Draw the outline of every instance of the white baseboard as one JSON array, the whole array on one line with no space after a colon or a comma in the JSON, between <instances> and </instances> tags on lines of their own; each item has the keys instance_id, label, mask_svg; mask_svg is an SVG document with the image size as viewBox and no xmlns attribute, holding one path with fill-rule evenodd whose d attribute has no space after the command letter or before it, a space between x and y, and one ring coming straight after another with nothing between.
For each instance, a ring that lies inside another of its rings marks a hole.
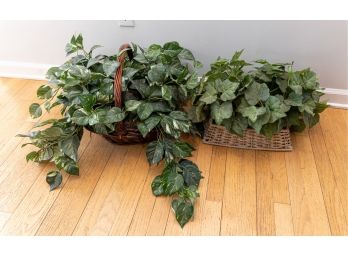
<instances>
[{"instance_id":1,"label":"white baseboard","mask_svg":"<svg viewBox=\"0 0 348 257\"><path fill-rule=\"evenodd\" d=\"M339 89L329 88L325 88L325 90L323 92L326 94L322 98L328 100L328 103L329 105L334 107L348 109L348 89Z\"/></svg>"},{"instance_id":2,"label":"white baseboard","mask_svg":"<svg viewBox=\"0 0 348 257\"><path fill-rule=\"evenodd\" d=\"M4 61L0 61L0 77L20 78L29 79L41 80L45 80L45 75L48 69L53 66L58 66L56 65L44 64L30 63L18 62Z\"/></svg>"},{"instance_id":3,"label":"white baseboard","mask_svg":"<svg viewBox=\"0 0 348 257\"><path fill-rule=\"evenodd\" d=\"M4 61L0 61L0 77L8 77L30 79L41 80L45 80L45 74L49 68L55 66L60 66L58 65L30 63L16 62ZM328 100L328 104L333 107L342 108L348 109L348 89L341 89L327 88L323 91L326 95L322 97Z\"/></svg>"}]
</instances>

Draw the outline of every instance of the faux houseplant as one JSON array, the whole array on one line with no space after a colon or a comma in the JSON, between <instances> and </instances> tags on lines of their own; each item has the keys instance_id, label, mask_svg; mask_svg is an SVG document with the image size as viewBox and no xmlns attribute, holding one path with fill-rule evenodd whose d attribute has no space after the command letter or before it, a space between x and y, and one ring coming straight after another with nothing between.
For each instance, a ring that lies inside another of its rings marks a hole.
<instances>
[{"instance_id":1,"label":"faux houseplant","mask_svg":"<svg viewBox=\"0 0 348 257\"><path fill-rule=\"evenodd\" d=\"M61 66L49 69L47 73L48 83L38 88L37 93L38 98L42 99L42 103L34 103L28 108L33 119L42 116L42 107L48 111L55 107L60 107L62 117L58 119L51 119L38 122L34 129L29 134L21 135L30 139L29 143L39 148L27 155L26 159L36 162L53 162L58 169L48 172L46 180L52 190L58 187L62 180L62 170L72 175L79 175L78 158L77 154L80 142L85 128L97 134L106 135L114 133L118 123L125 120L136 122L138 129L144 137L156 130L157 137L148 144L146 153L148 161L151 165L164 161L164 169L162 175L156 177L152 184L153 195L173 196L172 208L180 225L184 226L193 216L195 199L199 196L198 189L201 173L196 164L185 158L189 157L194 149L192 145L180 139L182 134L193 132L192 124L182 107L188 99L192 89L198 85L196 69L201 64L195 59L190 51L182 47L176 42L168 42L162 46L154 44L145 49L137 45L132 45L132 58L128 57L123 64L122 89L122 99L125 104L123 108L116 107L114 103L114 96L113 85L115 73L120 64L117 60L123 51L114 56L94 55L94 50L100 46L93 46L88 52L84 49L82 35L72 37L65 50L68 56L73 56Z\"/></svg>"},{"instance_id":2,"label":"faux houseplant","mask_svg":"<svg viewBox=\"0 0 348 257\"><path fill-rule=\"evenodd\" d=\"M284 128L289 128L293 131L302 131L307 127L313 127L319 120L319 115L328 105L319 99L323 94L320 90L318 79L315 73L309 69L294 71L293 64L285 63L272 64L265 60L259 60L252 64L248 63L240 58L242 51L237 51L230 60L219 59L211 65L211 69L203 77L201 85L195 88L193 107L190 113L191 119L195 122L202 122L210 117L215 124L222 125L232 133L242 137L247 128L253 128L258 133L270 138Z\"/></svg>"}]
</instances>

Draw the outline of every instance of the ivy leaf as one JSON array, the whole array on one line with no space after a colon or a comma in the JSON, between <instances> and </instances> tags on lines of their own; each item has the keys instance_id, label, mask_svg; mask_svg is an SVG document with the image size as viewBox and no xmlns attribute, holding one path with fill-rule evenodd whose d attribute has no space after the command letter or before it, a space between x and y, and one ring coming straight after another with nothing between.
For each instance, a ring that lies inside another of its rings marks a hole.
<instances>
[{"instance_id":1,"label":"ivy leaf","mask_svg":"<svg viewBox=\"0 0 348 257\"><path fill-rule=\"evenodd\" d=\"M50 160L53 156L53 152L52 148L47 148L43 149L41 152L40 150L39 159L41 161L46 161Z\"/></svg>"},{"instance_id":2,"label":"ivy leaf","mask_svg":"<svg viewBox=\"0 0 348 257\"><path fill-rule=\"evenodd\" d=\"M217 93L214 93L206 91L200 98L200 101L204 102L206 104L210 104L214 103L217 99Z\"/></svg>"},{"instance_id":3,"label":"ivy leaf","mask_svg":"<svg viewBox=\"0 0 348 257\"><path fill-rule=\"evenodd\" d=\"M192 61L196 59L194 57L192 53L192 52L187 49L182 49L178 56L179 59L182 60L192 60Z\"/></svg>"},{"instance_id":4,"label":"ivy leaf","mask_svg":"<svg viewBox=\"0 0 348 257\"><path fill-rule=\"evenodd\" d=\"M170 89L167 85L163 85L161 88L162 95L163 99L168 100L166 101L170 101L172 98L172 94Z\"/></svg>"},{"instance_id":5,"label":"ivy leaf","mask_svg":"<svg viewBox=\"0 0 348 257\"><path fill-rule=\"evenodd\" d=\"M83 109L79 109L74 112L72 118L71 118L74 123L78 125L85 126L89 124L89 118L88 113L86 113Z\"/></svg>"},{"instance_id":6,"label":"ivy leaf","mask_svg":"<svg viewBox=\"0 0 348 257\"><path fill-rule=\"evenodd\" d=\"M223 101L227 101L235 99L236 97L235 93L239 86L239 83L235 82L231 82L231 81L227 79L228 80L224 80L222 84L222 93L220 97L221 100Z\"/></svg>"},{"instance_id":7,"label":"ivy leaf","mask_svg":"<svg viewBox=\"0 0 348 257\"><path fill-rule=\"evenodd\" d=\"M107 61L104 61L103 65L103 69L105 73L108 77L114 74L115 74L116 70L119 66L120 65L119 62L110 60L105 60Z\"/></svg>"},{"instance_id":8,"label":"ivy leaf","mask_svg":"<svg viewBox=\"0 0 348 257\"><path fill-rule=\"evenodd\" d=\"M243 108L242 107L241 111L240 111L243 117L248 117L251 122L255 122L259 116L265 113L266 112L266 108L264 107L260 107L251 106Z\"/></svg>"},{"instance_id":9,"label":"ivy leaf","mask_svg":"<svg viewBox=\"0 0 348 257\"><path fill-rule=\"evenodd\" d=\"M51 98L52 94L52 88L50 86L46 85L43 85L39 87L37 91L37 97L41 99L47 99Z\"/></svg>"},{"instance_id":10,"label":"ivy leaf","mask_svg":"<svg viewBox=\"0 0 348 257\"><path fill-rule=\"evenodd\" d=\"M184 185L184 181L183 176L176 171L177 166L176 168L175 166L173 167L168 167L164 169L171 169L168 171L164 171L162 176L164 183L164 193L167 195L171 195L179 191ZM171 165L170 163L169 166Z\"/></svg>"},{"instance_id":11,"label":"ivy leaf","mask_svg":"<svg viewBox=\"0 0 348 257\"><path fill-rule=\"evenodd\" d=\"M125 113L119 108L117 107L113 107L106 112L106 116L104 117L105 121L104 123L113 123L122 121L125 117Z\"/></svg>"},{"instance_id":12,"label":"ivy leaf","mask_svg":"<svg viewBox=\"0 0 348 257\"><path fill-rule=\"evenodd\" d=\"M240 136L241 138L244 134L245 129L246 130L248 126L248 122L247 118L243 117L241 114L237 113L237 114L233 119L231 127L231 132L232 132Z\"/></svg>"},{"instance_id":13,"label":"ivy leaf","mask_svg":"<svg viewBox=\"0 0 348 257\"><path fill-rule=\"evenodd\" d=\"M302 71L301 70L301 75L303 83L303 88L309 90L314 90L318 88L318 84L316 74L308 68Z\"/></svg>"},{"instance_id":14,"label":"ivy leaf","mask_svg":"<svg viewBox=\"0 0 348 257\"><path fill-rule=\"evenodd\" d=\"M188 186L189 186L193 185L198 186L202 177L201 174L200 170L199 170L197 165L192 162L192 161L184 159L179 162L180 167L183 171L183 175L185 184Z\"/></svg>"},{"instance_id":15,"label":"ivy leaf","mask_svg":"<svg viewBox=\"0 0 348 257\"><path fill-rule=\"evenodd\" d=\"M277 133L281 130L283 126L282 127L282 122L281 120L277 120L277 121L273 123L269 123L264 125L261 130L261 133L267 137L268 139L272 138L273 134Z\"/></svg>"},{"instance_id":16,"label":"ivy leaf","mask_svg":"<svg viewBox=\"0 0 348 257\"><path fill-rule=\"evenodd\" d=\"M309 126L307 127L311 128L316 124L319 122L319 116L316 112L313 117L312 115L311 115L305 112L303 116L303 120L306 126Z\"/></svg>"},{"instance_id":17,"label":"ivy leaf","mask_svg":"<svg viewBox=\"0 0 348 257\"><path fill-rule=\"evenodd\" d=\"M281 118L286 117L286 112L291 108L285 104L284 103L283 97L279 95L276 96L270 96L268 100L266 101L266 105L269 109L271 114L269 119L269 123L272 123Z\"/></svg>"},{"instance_id":18,"label":"ivy leaf","mask_svg":"<svg viewBox=\"0 0 348 257\"><path fill-rule=\"evenodd\" d=\"M39 104L38 103L34 103L32 104L31 104L29 108L29 112L32 118L37 118L41 116L42 114L42 110Z\"/></svg>"},{"instance_id":19,"label":"ivy leaf","mask_svg":"<svg viewBox=\"0 0 348 257\"><path fill-rule=\"evenodd\" d=\"M269 98L270 94L268 86L265 83L261 84L256 82L252 82L254 83L250 85L245 92L245 98L249 105L255 105L260 101L265 101Z\"/></svg>"},{"instance_id":20,"label":"ivy leaf","mask_svg":"<svg viewBox=\"0 0 348 257\"><path fill-rule=\"evenodd\" d=\"M145 136L154 128L158 125L161 119L161 117L156 115L153 115L143 121L138 123L137 126L143 137L147 137Z\"/></svg>"},{"instance_id":21,"label":"ivy leaf","mask_svg":"<svg viewBox=\"0 0 348 257\"><path fill-rule=\"evenodd\" d=\"M328 106L326 102L317 102L316 105L314 112L316 113L320 113L324 111Z\"/></svg>"},{"instance_id":22,"label":"ivy leaf","mask_svg":"<svg viewBox=\"0 0 348 257\"><path fill-rule=\"evenodd\" d=\"M160 162L163 158L164 154L164 146L163 141L159 140L158 141L154 141L148 144L146 152L147 158L148 161L150 165L156 164Z\"/></svg>"},{"instance_id":23,"label":"ivy leaf","mask_svg":"<svg viewBox=\"0 0 348 257\"><path fill-rule=\"evenodd\" d=\"M198 76L195 72L194 74L192 74L186 84L186 87L191 90L196 88L199 84L199 81Z\"/></svg>"},{"instance_id":24,"label":"ivy leaf","mask_svg":"<svg viewBox=\"0 0 348 257\"><path fill-rule=\"evenodd\" d=\"M80 140L79 138L76 134L63 140L59 142L59 146L62 151L68 156L76 162L78 157L77 155L78 153L78 149L80 144Z\"/></svg>"},{"instance_id":25,"label":"ivy leaf","mask_svg":"<svg viewBox=\"0 0 348 257\"><path fill-rule=\"evenodd\" d=\"M230 101L226 101L228 102L224 102L220 105L218 102L214 102L211 107L211 115L214 120L216 123L216 124L220 125L224 119L227 119L231 117L233 112L232 102Z\"/></svg>"},{"instance_id":26,"label":"ivy leaf","mask_svg":"<svg viewBox=\"0 0 348 257\"><path fill-rule=\"evenodd\" d=\"M159 196L163 194L164 192L164 184L161 174L160 176L156 176L151 185L152 191L155 196Z\"/></svg>"},{"instance_id":27,"label":"ivy leaf","mask_svg":"<svg viewBox=\"0 0 348 257\"><path fill-rule=\"evenodd\" d=\"M39 153L37 151L33 151L31 152L26 155L26 160L28 163L29 159L31 161L37 162L39 159Z\"/></svg>"},{"instance_id":28,"label":"ivy leaf","mask_svg":"<svg viewBox=\"0 0 348 257\"><path fill-rule=\"evenodd\" d=\"M126 110L129 111L133 111L137 109L142 102L137 100L129 100L125 102Z\"/></svg>"},{"instance_id":29,"label":"ivy leaf","mask_svg":"<svg viewBox=\"0 0 348 257\"><path fill-rule=\"evenodd\" d=\"M123 77L127 79L129 79L133 78L133 77L139 70L134 68L128 67L127 67L123 69Z\"/></svg>"},{"instance_id":30,"label":"ivy leaf","mask_svg":"<svg viewBox=\"0 0 348 257\"><path fill-rule=\"evenodd\" d=\"M47 173L46 177L46 181L49 185L50 187L50 191L54 190L55 189L61 185L62 181L62 176L60 172L58 171L51 171Z\"/></svg>"},{"instance_id":31,"label":"ivy leaf","mask_svg":"<svg viewBox=\"0 0 348 257\"><path fill-rule=\"evenodd\" d=\"M151 67L150 71L148 73L148 77L151 82L156 82L160 83L164 81L166 76L166 67L161 63L156 65L155 65Z\"/></svg>"},{"instance_id":32,"label":"ivy leaf","mask_svg":"<svg viewBox=\"0 0 348 257\"><path fill-rule=\"evenodd\" d=\"M316 103L312 100L314 99L310 99L306 100L303 104L303 105L298 107L301 113L302 112L306 112L312 115L313 117L314 115L314 111L316 107Z\"/></svg>"},{"instance_id":33,"label":"ivy leaf","mask_svg":"<svg viewBox=\"0 0 348 257\"><path fill-rule=\"evenodd\" d=\"M172 201L172 208L175 214L176 218L176 219L182 228L183 228L188 221L192 218L194 209L193 205L191 202L182 200L183 199L179 198Z\"/></svg>"},{"instance_id":34,"label":"ivy leaf","mask_svg":"<svg viewBox=\"0 0 348 257\"><path fill-rule=\"evenodd\" d=\"M264 125L268 123L271 117L271 113L268 108L266 108L266 112L258 117L256 121L254 122L249 122L250 126L255 129L256 132L259 134L263 126Z\"/></svg>"},{"instance_id":35,"label":"ivy leaf","mask_svg":"<svg viewBox=\"0 0 348 257\"><path fill-rule=\"evenodd\" d=\"M185 142L176 141L172 146L172 150L175 157L179 158L183 158L192 156L191 152L195 149L189 144Z\"/></svg>"},{"instance_id":36,"label":"ivy leaf","mask_svg":"<svg viewBox=\"0 0 348 257\"><path fill-rule=\"evenodd\" d=\"M149 46L149 47L144 54L146 58L150 60L151 61L155 61L160 54L161 54L161 50L162 50L161 46L156 44L153 44Z\"/></svg>"},{"instance_id":37,"label":"ivy leaf","mask_svg":"<svg viewBox=\"0 0 348 257\"><path fill-rule=\"evenodd\" d=\"M299 94L294 93L296 92L291 92L288 97L285 101L286 104L292 106L301 106L302 104L303 96Z\"/></svg>"},{"instance_id":38,"label":"ivy leaf","mask_svg":"<svg viewBox=\"0 0 348 257\"><path fill-rule=\"evenodd\" d=\"M140 104L137 109L137 113L140 119L143 120L147 119L151 114L154 110L152 104L150 103L144 102Z\"/></svg>"}]
</instances>

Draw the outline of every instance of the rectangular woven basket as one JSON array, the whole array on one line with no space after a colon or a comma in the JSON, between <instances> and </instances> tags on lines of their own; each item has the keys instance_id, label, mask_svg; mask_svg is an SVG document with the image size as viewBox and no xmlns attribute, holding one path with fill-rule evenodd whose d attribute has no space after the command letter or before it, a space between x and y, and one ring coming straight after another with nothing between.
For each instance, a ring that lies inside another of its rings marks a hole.
<instances>
[{"instance_id":1,"label":"rectangular woven basket","mask_svg":"<svg viewBox=\"0 0 348 257\"><path fill-rule=\"evenodd\" d=\"M214 145L238 148L259 150L282 151L292 151L292 147L290 133L289 129L283 129L278 133L273 135L271 139L266 138L264 135L257 134L254 129L247 129L242 138L236 135L231 133L223 126L212 124L211 121L205 124L205 130L203 140L204 143Z\"/></svg>"}]
</instances>

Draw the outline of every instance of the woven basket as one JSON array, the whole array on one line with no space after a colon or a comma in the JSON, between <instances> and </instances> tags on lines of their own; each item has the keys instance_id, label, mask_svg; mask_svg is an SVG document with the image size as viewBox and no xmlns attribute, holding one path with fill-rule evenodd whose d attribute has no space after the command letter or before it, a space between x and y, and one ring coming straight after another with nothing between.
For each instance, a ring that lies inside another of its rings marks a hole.
<instances>
[{"instance_id":1,"label":"woven basket","mask_svg":"<svg viewBox=\"0 0 348 257\"><path fill-rule=\"evenodd\" d=\"M122 121L115 124L115 131L111 134L103 135L107 140L113 143L120 144L135 144L149 142L154 140L158 137L156 130L153 130L147 134L148 135L144 138L137 128L137 121ZM122 98L122 79L123 65L125 60L126 54L131 60L133 57L133 53L129 44L123 44L119 49L121 53L118 58L118 61L120 64L116 71L115 75L114 84L114 96L115 106L121 108L123 107ZM86 129L90 130L87 126Z\"/></svg>"},{"instance_id":2,"label":"woven basket","mask_svg":"<svg viewBox=\"0 0 348 257\"><path fill-rule=\"evenodd\" d=\"M215 125L210 121L205 124L205 130L203 140L204 143L209 144L230 147L248 149L260 150L281 151L290 151L294 148L292 148L290 133L289 129L283 129L278 133L273 135L271 139L266 138L264 135L257 134L254 129L247 129L244 133L243 138L231 133L223 126Z\"/></svg>"}]
</instances>

